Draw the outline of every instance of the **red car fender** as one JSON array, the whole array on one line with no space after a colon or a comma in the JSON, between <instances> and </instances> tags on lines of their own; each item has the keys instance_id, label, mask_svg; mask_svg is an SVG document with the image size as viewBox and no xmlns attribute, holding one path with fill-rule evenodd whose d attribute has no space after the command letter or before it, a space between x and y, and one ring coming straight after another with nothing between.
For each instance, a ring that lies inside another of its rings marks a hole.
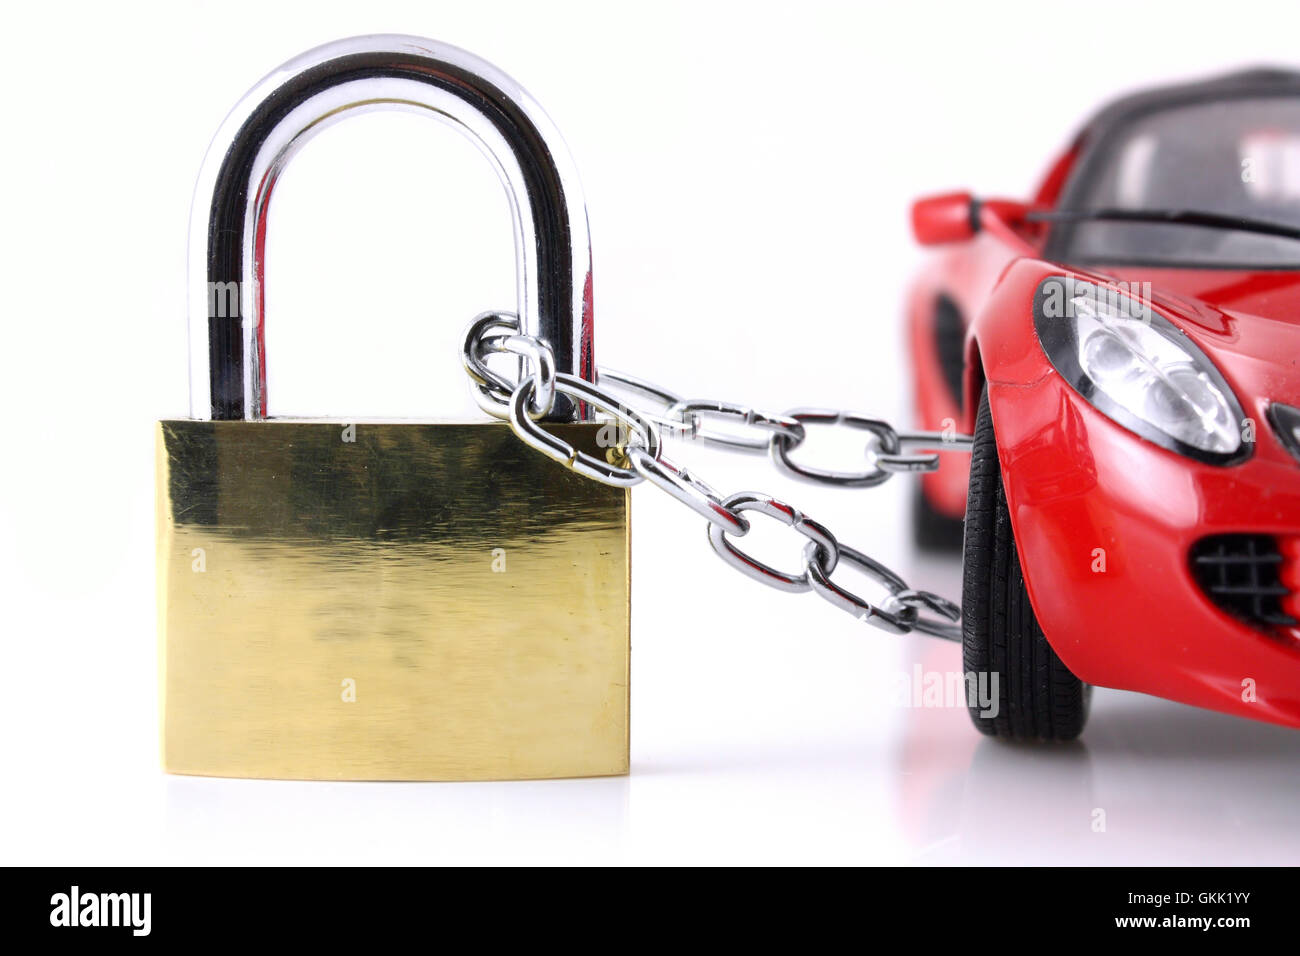
<instances>
[{"instance_id":1,"label":"red car fender","mask_svg":"<svg viewBox=\"0 0 1300 956\"><path fill-rule=\"evenodd\" d=\"M1009 511L1030 599L1049 643L1073 673L1088 683L1139 691L1259 719L1300 726L1300 635L1268 636L1212 607L1191 578L1188 556L1193 543L1206 534L1247 531L1279 534L1290 553L1300 546L1292 536L1300 523L1300 488L1294 462L1264 450L1241 466L1220 467L1184 458L1133 435L1088 404L1056 372L1041 349L1033 328L1032 305L1035 288L1049 275L1073 274L1097 282L1098 277L1035 259L1019 259L1007 268L971 325L969 347L980 363L967 369L971 399L986 379Z\"/></svg>"}]
</instances>

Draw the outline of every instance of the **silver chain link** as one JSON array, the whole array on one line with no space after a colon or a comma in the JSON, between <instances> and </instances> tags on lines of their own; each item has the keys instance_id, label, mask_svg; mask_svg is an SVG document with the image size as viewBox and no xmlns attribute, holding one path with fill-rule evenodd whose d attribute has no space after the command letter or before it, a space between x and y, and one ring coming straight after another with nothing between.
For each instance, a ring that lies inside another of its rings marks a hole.
<instances>
[{"instance_id":1,"label":"silver chain link","mask_svg":"<svg viewBox=\"0 0 1300 956\"><path fill-rule=\"evenodd\" d=\"M952 432L900 432L884 421L841 410L798 408L779 415L724 401L687 399L649 381L604 368L598 371L596 384L556 371L552 350L544 340L520 334L517 316L490 311L475 318L466 331L461 359L475 386L476 401L488 414L507 420L523 442L578 473L605 484L629 487L646 480L707 520L711 547L727 564L772 588L793 593L810 591L857 618L896 635L916 631L949 640L961 641L960 606L931 592L911 589L899 575L862 552L839 542L829 529L783 501L754 491L723 496L698 477L662 454L661 430L673 438L702 441L737 452L768 455L781 472L807 482L844 487L878 486L896 473L933 471L939 467L938 450L970 452L973 437ZM587 404L605 419L616 439L605 462L546 431L538 422L552 411L557 393ZM800 465L791 456L813 427L849 428L866 434L866 464L862 470L847 472ZM743 551L734 541L750 532L749 511L775 518L805 538L801 570L793 573L770 567ZM875 604L835 583L830 576L843 563L857 569L886 590L887 597ZM488 355L506 353L519 357L522 376L516 383L488 367ZM619 398L621 392L657 403L654 411L635 410ZM705 420L733 423L732 431L705 427Z\"/></svg>"}]
</instances>

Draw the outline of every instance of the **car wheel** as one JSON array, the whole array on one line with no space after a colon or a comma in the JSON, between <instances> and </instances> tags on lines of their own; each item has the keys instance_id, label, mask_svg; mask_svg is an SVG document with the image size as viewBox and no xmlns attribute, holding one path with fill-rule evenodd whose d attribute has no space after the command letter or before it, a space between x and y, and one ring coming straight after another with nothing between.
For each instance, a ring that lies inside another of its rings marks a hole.
<instances>
[{"instance_id":1,"label":"car wheel","mask_svg":"<svg viewBox=\"0 0 1300 956\"><path fill-rule=\"evenodd\" d=\"M963 670L975 675L976 689L984 687L984 704L968 699L970 714L978 731L1005 739L1072 740L1081 733L1087 717L1091 688L1070 672L1046 640L1032 608L1023 577L1002 480L987 390L981 396L973 445L963 553Z\"/></svg>"},{"instance_id":2,"label":"car wheel","mask_svg":"<svg viewBox=\"0 0 1300 956\"><path fill-rule=\"evenodd\" d=\"M963 545L963 520L939 512L931 505L919 481L914 483L912 505L912 523L914 542L919 549L928 551L959 552Z\"/></svg>"}]
</instances>

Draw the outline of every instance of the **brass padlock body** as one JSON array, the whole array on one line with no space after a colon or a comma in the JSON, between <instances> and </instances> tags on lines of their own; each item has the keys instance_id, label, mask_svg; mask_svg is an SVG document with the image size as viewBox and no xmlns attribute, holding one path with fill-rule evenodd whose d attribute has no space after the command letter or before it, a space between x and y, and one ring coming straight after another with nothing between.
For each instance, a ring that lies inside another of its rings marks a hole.
<instances>
[{"instance_id":1,"label":"brass padlock body","mask_svg":"<svg viewBox=\"0 0 1300 956\"><path fill-rule=\"evenodd\" d=\"M240 777L414 780L535 778L622 774L628 769L629 573L629 492L584 479L524 447L505 424L367 424L182 420L157 425L158 555L164 766L170 772ZM596 453L597 424L550 425L578 447Z\"/></svg>"}]
</instances>

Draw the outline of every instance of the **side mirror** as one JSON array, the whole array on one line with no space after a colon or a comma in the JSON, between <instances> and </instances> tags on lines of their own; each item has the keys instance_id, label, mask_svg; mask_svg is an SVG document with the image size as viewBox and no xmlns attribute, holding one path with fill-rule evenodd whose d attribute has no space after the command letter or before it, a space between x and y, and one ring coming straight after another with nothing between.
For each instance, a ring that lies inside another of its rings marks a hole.
<instances>
[{"instance_id":1,"label":"side mirror","mask_svg":"<svg viewBox=\"0 0 1300 956\"><path fill-rule=\"evenodd\" d=\"M1035 207L1017 200L995 199L978 200L968 192L955 192L919 199L912 205L912 231L921 245L935 245L969 240L983 228L992 228L1004 236L1028 230L1032 233L1041 224L1030 221Z\"/></svg>"},{"instance_id":2,"label":"side mirror","mask_svg":"<svg viewBox=\"0 0 1300 956\"><path fill-rule=\"evenodd\" d=\"M972 195L967 192L955 192L918 199L913 205L911 214L913 233L919 244L928 246L970 240L978 229L978 208Z\"/></svg>"}]
</instances>

